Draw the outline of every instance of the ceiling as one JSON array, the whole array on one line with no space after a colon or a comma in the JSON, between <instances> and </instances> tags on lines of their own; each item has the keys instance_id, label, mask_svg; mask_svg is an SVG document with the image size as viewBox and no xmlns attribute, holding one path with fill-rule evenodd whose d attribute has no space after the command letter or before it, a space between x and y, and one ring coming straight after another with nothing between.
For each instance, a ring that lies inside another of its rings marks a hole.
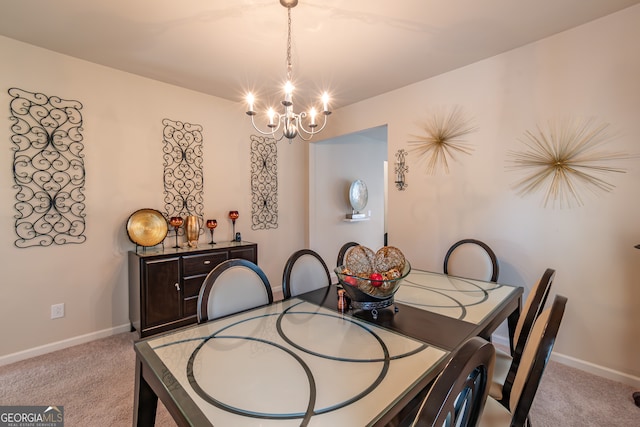
<instances>
[{"instance_id":1,"label":"ceiling","mask_svg":"<svg viewBox=\"0 0 640 427\"><path fill-rule=\"evenodd\" d=\"M317 98L324 89L330 91L332 109L366 99L501 53L582 24L640 2L635 0L364 0L301 0L292 10L294 101L308 102L307 96ZM247 91L253 91L259 101L276 102L286 74L287 10L276 0L117 0L99 1L77 0L4 0L0 6L0 34L21 41L113 68L242 103Z\"/></svg>"}]
</instances>

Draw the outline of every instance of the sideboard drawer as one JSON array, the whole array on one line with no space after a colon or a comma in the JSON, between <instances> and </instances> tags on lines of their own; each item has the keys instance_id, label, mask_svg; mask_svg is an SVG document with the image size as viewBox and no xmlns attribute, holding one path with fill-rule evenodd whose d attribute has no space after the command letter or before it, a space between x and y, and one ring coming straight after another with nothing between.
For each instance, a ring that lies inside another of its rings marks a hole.
<instances>
[{"instance_id":1,"label":"sideboard drawer","mask_svg":"<svg viewBox=\"0 0 640 427\"><path fill-rule=\"evenodd\" d=\"M229 251L221 251L207 254L188 256L183 257L183 276L190 276L204 274L208 273L219 264L228 259L229 255Z\"/></svg>"},{"instance_id":2,"label":"sideboard drawer","mask_svg":"<svg viewBox=\"0 0 640 427\"><path fill-rule=\"evenodd\" d=\"M190 277L184 279L184 298L197 297L199 294L200 289L203 282L207 275L199 275L201 276Z\"/></svg>"},{"instance_id":3,"label":"sideboard drawer","mask_svg":"<svg viewBox=\"0 0 640 427\"><path fill-rule=\"evenodd\" d=\"M194 298L189 298L184 300L184 311L185 317L194 316L198 315L197 314L197 304L198 298L196 297L192 297Z\"/></svg>"}]
</instances>

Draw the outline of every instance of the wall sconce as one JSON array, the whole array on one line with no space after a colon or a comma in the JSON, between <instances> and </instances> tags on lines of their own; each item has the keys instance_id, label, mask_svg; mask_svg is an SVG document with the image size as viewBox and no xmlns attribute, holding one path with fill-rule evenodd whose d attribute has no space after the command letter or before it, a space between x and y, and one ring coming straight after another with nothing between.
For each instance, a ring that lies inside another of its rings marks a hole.
<instances>
[{"instance_id":1,"label":"wall sconce","mask_svg":"<svg viewBox=\"0 0 640 427\"><path fill-rule=\"evenodd\" d=\"M405 158L408 154L406 150L400 148L395 155L396 159L395 166L395 170L396 178L395 183L398 190L403 191L408 185L405 181L405 173L408 173L408 167L405 162Z\"/></svg>"}]
</instances>

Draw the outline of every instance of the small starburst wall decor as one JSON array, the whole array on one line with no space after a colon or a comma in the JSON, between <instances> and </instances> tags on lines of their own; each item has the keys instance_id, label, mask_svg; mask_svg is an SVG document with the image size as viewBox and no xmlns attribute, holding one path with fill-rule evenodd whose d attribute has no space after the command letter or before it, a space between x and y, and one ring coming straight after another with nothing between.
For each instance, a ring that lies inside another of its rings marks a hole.
<instances>
[{"instance_id":1,"label":"small starburst wall decor","mask_svg":"<svg viewBox=\"0 0 640 427\"><path fill-rule=\"evenodd\" d=\"M633 157L626 153L607 151L606 146L613 138L609 132L609 123L599 123L594 119L573 119L550 121L547 128L538 125L535 131L525 131L524 140L519 141L526 147L523 151L509 151L508 169L523 171L528 173L513 186L521 196L540 190L545 192L543 202L544 206L560 204L560 208L584 205L581 193L584 188L596 194L612 191L615 186L605 179L606 175L612 173L623 173L627 171L611 163Z\"/></svg>"},{"instance_id":2,"label":"small starburst wall decor","mask_svg":"<svg viewBox=\"0 0 640 427\"><path fill-rule=\"evenodd\" d=\"M416 153L419 158L427 159L426 172L433 176L441 166L447 175L449 171L449 160L456 160L456 154L463 154L470 155L474 148L464 140L465 136L477 130L470 119L466 117L461 107L456 106L445 111L435 112L423 125L424 135L410 135L416 140L408 141L413 147L409 150Z\"/></svg>"}]
</instances>

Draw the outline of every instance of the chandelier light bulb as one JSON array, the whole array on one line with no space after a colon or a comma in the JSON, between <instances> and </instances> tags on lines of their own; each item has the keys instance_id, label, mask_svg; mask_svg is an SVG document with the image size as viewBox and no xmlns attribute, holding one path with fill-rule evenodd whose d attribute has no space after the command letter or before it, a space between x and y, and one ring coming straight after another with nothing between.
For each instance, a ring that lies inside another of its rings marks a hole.
<instances>
[{"instance_id":1,"label":"chandelier light bulb","mask_svg":"<svg viewBox=\"0 0 640 427\"><path fill-rule=\"evenodd\" d=\"M310 127L316 127L317 125L315 120L316 118L317 113L316 109L312 107L310 110L309 114L310 118Z\"/></svg>"},{"instance_id":2,"label":"chandelier light bulb","mask_svg":"<svg viewBox=\"0 0 640 427\"><path fill-rule=\"evenodd\" d=\"M274 127L275 125L275 117L276 113L274 109L270 107L267 113L267 114L269 118L269 127Z\"/></svg>"},{"instance_id":3,"label":"chandelier light bulb","mask_svg":"<svg viewBox=\"0 0 640 427\"><path fill-rule=\"evenodd\" d=\"M285 94L291 95L294 89L294 87L291 81L287 81L284 86Z\"/></svg>"},{"instance_id":4,"label":"chandelier light bulb","mask_svg":"<svg viewBox=\"0 0 640 427\"><path fill-rule=\"evenodd\" d=\"M292 93L294 89L294 88L293 84L289 81L287 81L284 87L285 94L285 98L282 104L286 106L286 107L291 106L293 105L292 100Z\"/></svg>"},{"instance_id":5,"label":"chandelier light bulb","mask_svg":"<svg viewBox=\"0 0 640 427\"><path fill-rule=\"evenodd\" d=\"M247 114L254 113L255 113L254 109L254 105L255 99L252 93L248 93L246 97L246 101L248 105L248 107Z\"/></svg>"},{"instance_id":6,"label":"chandelier light bulb","mask_svg":"<svg viewBox=\"0 0 640 427\"><path fill-rule=\"evenodd\" d=\"M328 108L329 96L330 95L326 92L324 92L321 99L322 99L323 107L323 113L326 114L330 114L330 112Z\"/></svg>"}]
</instances>

